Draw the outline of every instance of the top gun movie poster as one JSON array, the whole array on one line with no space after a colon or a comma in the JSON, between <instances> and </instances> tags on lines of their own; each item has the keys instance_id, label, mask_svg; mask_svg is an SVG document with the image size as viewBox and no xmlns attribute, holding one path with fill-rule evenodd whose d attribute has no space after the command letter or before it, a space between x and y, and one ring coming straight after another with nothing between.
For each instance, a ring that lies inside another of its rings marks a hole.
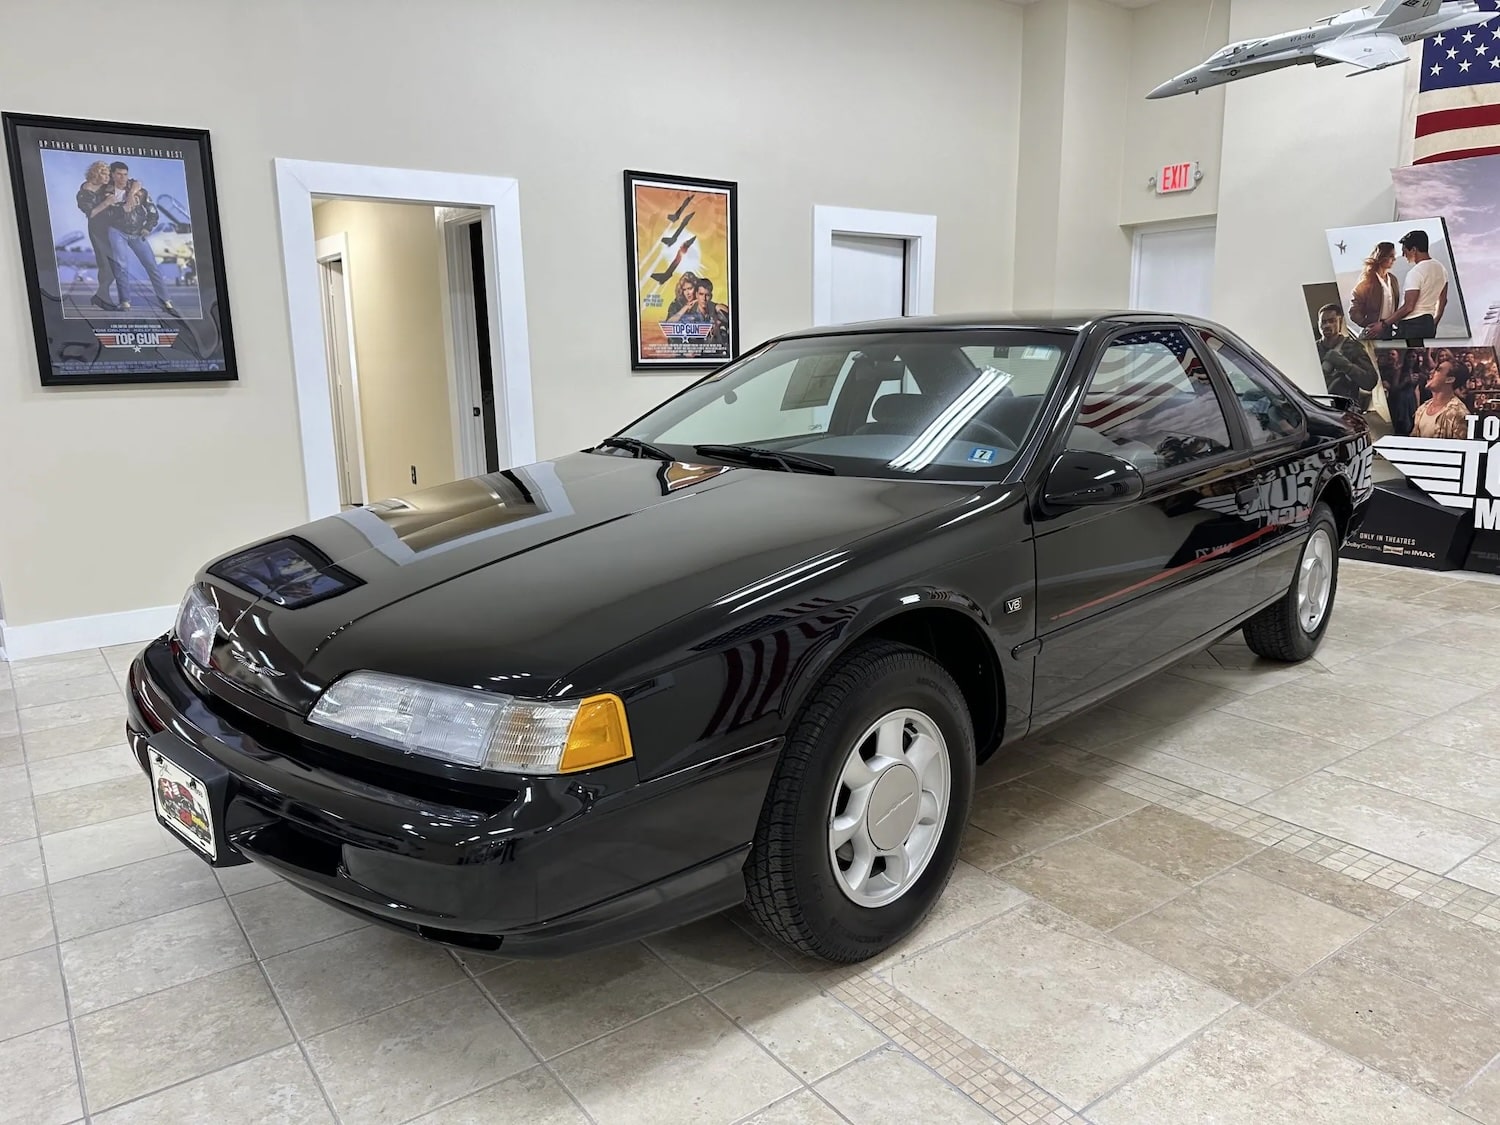
<instances>
[{"instance_id":1,"label":"top gun movie poster","mask_svg":"<svg viewBox=\"0 0 1500 1125\"><path fill-rule=\"evenodd\" d=\"M738 354L736 185L732 183L628 171L624 175L631 309L632 369L711 369L728 362Z\"/></svg>"},{"instance_id":2,"label":"top gun movie poster","mask_svg":"<svg viewBox=\"0 0 1500 1125\"><path fill-rule=\"evenodd\" d=\"M208 134L199 130L5 114L3 123L41 379L44 385L105 385L131 383L230 380L237 378L225 285Z\"/></svg>"}]
</instances>

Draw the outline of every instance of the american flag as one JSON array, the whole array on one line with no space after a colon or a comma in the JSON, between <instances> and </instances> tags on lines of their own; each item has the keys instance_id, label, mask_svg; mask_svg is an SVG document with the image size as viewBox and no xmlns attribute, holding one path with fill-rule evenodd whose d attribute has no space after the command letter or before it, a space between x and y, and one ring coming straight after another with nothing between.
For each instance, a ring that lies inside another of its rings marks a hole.
<instances>
[{"instance_id":1,"label":"american flag","mask_svg":"<svg viewBox=\"0 0 1500 1125\"><path fill-rule=\"evenodd\" d=\"M1116 339L1102 358L1080 411L1079 423L1107 436L1122 437L1129 423L1162 410L1196 378L1208 390L1206 374L1186 336L1178 329L1153 329L1134 332Z\"/></svg>"},{"instance_id":2,"label":"american flag","mask_svg":"<svg viewBox=\"0 0 1500 1125\"><path fill-rule=\"evenodd\" d=\"M1500 153L1500 17L1488 23L1442 32L1424 41L1415 116L1413 164L1420 164ZM1477 0L1481 11L1496 12L1500 0Z\"/></svg>"}]
</instances>

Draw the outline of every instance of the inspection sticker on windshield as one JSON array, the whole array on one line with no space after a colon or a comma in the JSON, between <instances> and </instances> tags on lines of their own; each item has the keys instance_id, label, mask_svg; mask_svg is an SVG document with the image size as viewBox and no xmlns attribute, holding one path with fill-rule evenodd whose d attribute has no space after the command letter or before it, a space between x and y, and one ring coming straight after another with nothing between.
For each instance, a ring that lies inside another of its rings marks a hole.
<instances>
[{"instance_id":1,"label":"inspection sticker on windshield","mask_svg":"<svg viewBox=\"0 0 1500 1125\"><path fill-rule=\"evenodd\" d=\"M967 460L972 463L983 464L989 464L994 463L999 451L994 447L976 445L972 447L968 455Z\"/></svg>"}]
</instances>

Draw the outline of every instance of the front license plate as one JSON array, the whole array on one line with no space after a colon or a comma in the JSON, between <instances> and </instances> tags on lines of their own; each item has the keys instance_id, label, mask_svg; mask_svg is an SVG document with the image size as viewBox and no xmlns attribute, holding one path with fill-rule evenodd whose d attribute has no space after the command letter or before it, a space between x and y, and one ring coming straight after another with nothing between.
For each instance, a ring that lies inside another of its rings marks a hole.
<instances>
[{"instance_id":1,"label":"front license plate","mask_svg":"<svg viewBox=\"0 0 1500 1125\"><path fill-rule=\"evenodd\" d=\"M149 763L156 810L162 821L184 838L187 842L212 860L217 858L216 838L207 786L200 780L156 751L149 750Z\"/></svg>"}]
</instances>

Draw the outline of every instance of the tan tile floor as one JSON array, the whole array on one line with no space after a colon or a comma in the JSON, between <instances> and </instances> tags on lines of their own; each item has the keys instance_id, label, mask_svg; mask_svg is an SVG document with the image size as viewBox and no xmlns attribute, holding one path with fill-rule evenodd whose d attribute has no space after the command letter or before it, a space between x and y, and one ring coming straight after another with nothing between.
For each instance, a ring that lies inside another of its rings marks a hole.
<instances>
[{"instance_id":1,"label":"tan tile floor","mask_svg":"<svg viewBox=\"0 0 1500 1125\"><path fill-rule=\"evenodd\" d=\"M767 946L740 912L614 950L547 964L453 954L360 924L251 867L213 873L159 828L122 742L120 685L134 646L0 666L0 1120L40 1124L148 1122L759 1122L1255 1123L1500 1122L1500 582L1347 563L1333 627L1316 660L1292 669L1257 662L1235 638L984 767L957 874L927 925L884 958L852 969L815 964Z\"/></svg>"}]
</instances>

